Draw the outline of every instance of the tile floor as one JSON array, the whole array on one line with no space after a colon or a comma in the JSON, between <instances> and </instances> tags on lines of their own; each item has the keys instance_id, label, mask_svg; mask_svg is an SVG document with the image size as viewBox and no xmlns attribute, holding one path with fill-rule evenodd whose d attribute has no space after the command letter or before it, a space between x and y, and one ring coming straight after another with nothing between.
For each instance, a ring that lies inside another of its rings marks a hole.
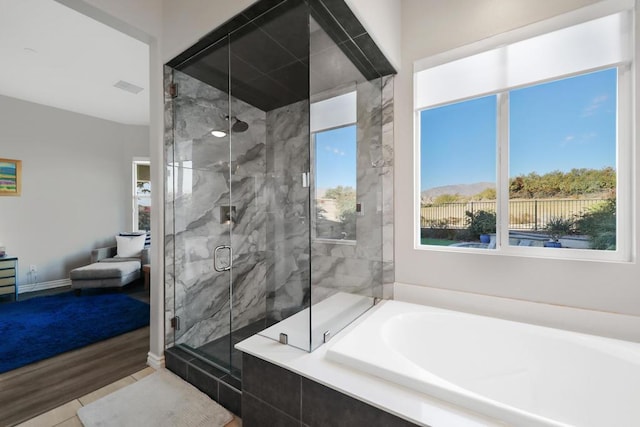
<instances>
[{"instance_id":1,"label":"tile floor","mask_svg":"<svg viewBox=\"0 0 640 427\"><path fill-rule=\"evenodd\" d=\"M105 396L117 390L135 382L154 372L153 368L149 367L134 374L124 378L86 395L65 404L41 415L18 425L17 427L81 427L83 426L76 414L80 408ZM234 419L224 427L242 427L241 419L234 416Z\"/></svg>"}]
</instances>

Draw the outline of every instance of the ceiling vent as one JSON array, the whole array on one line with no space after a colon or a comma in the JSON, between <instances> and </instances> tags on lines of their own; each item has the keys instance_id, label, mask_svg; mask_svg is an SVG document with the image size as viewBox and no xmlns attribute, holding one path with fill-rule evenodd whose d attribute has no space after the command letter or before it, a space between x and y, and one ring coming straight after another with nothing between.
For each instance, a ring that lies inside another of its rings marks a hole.
<instances>
[{"instance_id":1,"label":"ceiling vent","mask_svg":"<svg viewBox=\"0 0 640 427\"><path fill-rule=\"evenodd\" d=\"M131 93L136 94L140 93L143 89L143 88L128 82L121 80L114 84L114 87L118 88Z\"/></svg>"}]
</instances>

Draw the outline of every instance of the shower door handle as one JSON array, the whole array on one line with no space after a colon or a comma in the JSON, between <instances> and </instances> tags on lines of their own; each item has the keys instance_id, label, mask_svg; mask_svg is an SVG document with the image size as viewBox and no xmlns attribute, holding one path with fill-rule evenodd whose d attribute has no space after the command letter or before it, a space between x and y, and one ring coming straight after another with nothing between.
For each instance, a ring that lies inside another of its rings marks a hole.
<instances>
[{"instance_id":1,"label":"shower door handle","mask_svg":"<svg viewBox=\"0 0 640 427\"><path fill-rule=\"evenodd\" d=\"M213 267L215 271L221 272L230 270L232 267L232 250L231 246L222 245L216 247L214 251ZM220 263L219 262L219 253L222 249L227 251L227 257L220 257ZM222 267L218 264L223 264Z\"/></svg>"}]
</instances>

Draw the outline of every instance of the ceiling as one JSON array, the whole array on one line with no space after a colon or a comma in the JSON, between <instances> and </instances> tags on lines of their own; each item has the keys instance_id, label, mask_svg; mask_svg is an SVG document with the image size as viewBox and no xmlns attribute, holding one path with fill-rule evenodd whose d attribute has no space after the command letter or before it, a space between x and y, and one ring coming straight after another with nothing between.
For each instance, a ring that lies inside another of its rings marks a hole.
<instances>
[{"instance_id":1,"label":"ceiling","mask_svg":"<svg viewBox=\"0 0 640 427\"><path fill-rule=\"evenodd\" d=\"M0 57L2 61L0 68L0 94L11 97L125 124L149 125L149 50L146 44L79 13L53 0L0 0ZM136 95L113 86L121 80L143 89Z\"/></svg>"}]
</instances>

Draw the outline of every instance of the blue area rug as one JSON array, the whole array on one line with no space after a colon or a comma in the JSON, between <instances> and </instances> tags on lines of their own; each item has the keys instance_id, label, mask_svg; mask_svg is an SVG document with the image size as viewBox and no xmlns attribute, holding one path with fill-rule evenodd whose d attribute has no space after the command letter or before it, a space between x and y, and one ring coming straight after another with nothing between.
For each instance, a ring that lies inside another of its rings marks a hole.
<instances>
[{"instance_id":1,"label":"blue area rug","mask_svg":"<svg viewBox=\"0 0 640 427\"><path fill-rule=\"evenodd\" d=\"M123 294L104 294L75 296L72 292L49 296L37 297L28 300L0 305L0 373L5 372L47 358L140 328L149 324L149 305Z\"/></svg>"}]
</instances>

